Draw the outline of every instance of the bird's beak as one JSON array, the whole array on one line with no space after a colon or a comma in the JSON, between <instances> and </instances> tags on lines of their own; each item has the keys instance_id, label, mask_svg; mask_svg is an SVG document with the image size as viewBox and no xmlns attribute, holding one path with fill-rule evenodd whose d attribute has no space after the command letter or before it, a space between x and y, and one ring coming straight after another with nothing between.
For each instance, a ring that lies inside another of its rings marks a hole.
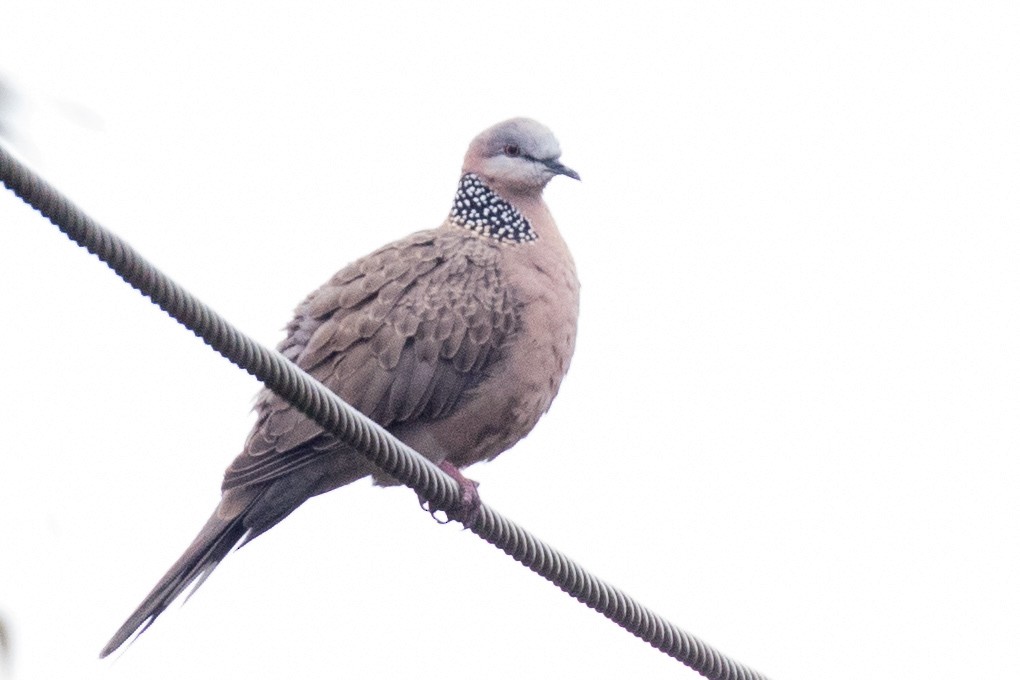
<instances>
[{"instance_id":1,"label":"bird's beak","mask_svg":"<svg viewBox=\"0 0 1020 680\"><path fill-rule=\"evenodd\" d=\"M580 181L580 175L575 171L559 162L557 159L551 159L543 161L543 162L546 167L555 174L564 175L571 178Z\"/></svg>"}]
</instances>

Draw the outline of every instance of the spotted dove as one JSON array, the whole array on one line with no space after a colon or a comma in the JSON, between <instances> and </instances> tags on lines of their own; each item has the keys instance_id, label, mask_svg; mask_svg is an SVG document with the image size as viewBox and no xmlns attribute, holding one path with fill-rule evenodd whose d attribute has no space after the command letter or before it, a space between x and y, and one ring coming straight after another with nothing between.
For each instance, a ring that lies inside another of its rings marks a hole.
<instances>
[{"instance_id":1,"label":"spotted dove","mask_svg":"<svg viewBox=\"0 0 1020 680\"><path fill-rule=\"evenodd\" d=\"M343 268L299 305L279 351L338 395L451 474L462 486L462 517L470 517L479 503L474 483L460 475L459 469L495 457L527 435L550 405L567 370L574 349L580 290L573 261L541 194L545 186L557 174L579 179L578 174L559 162L560 148L550 130L535 121L516 117L485 130L469 145L451 213L439 228L416 233L385 246ZM201 584L230 550L269 530L307 499L372 474L380 485L393 482L366 460L267 389L256 400L257 421L241 453L226 470L219 505L190 546L101 651L105 658L139 630L144 631L191 583Z\"/></svg>"}]
</instances>

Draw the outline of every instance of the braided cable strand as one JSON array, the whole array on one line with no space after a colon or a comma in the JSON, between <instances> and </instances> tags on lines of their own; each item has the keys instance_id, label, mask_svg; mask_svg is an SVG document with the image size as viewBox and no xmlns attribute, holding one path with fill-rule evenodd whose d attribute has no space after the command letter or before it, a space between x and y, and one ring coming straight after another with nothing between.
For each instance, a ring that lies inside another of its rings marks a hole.
<instances>
[{"instance_id":1,"label":"braided cable strand","mask_svg":"<svg viewBox=\"0 0 1020 680\"><path fill-rule=\"evenodd\" d=\"M103 261L123 279L226 358L248 372L322 426L365 455L373 463L429 501L430 507L442 510L454 508L461 497L457 483L420 454L412 450L279 354L260 345L150 264L124 241L98 224L0 145L0 179L13 193L44 215L71 239ZM584 604L710 680L767 680L763 675L735 661L636 602L633 598L598 578L515 523L483 504L476 521L468 529Z\"/></svg>"},{"instance_id":2,"label":"braided cable strand","mask_svg":"<svg viewBox=\"0 0 1020 680\"><path fill-rule=\"evenodd\" d=\"M380 468L416 490L438 509L453 508L458 501L460 492L456 483L422 456L391 436L371 420L351 407L276 351L265 348L235 327L147 261L127 243L98 224L49 184L11 156L7 150L0 146L0 179L16 195L44 215L73 241L95 255L127 282L231 362L250 373L324 427L367 455Z\"/></svg>"}]
</instances>

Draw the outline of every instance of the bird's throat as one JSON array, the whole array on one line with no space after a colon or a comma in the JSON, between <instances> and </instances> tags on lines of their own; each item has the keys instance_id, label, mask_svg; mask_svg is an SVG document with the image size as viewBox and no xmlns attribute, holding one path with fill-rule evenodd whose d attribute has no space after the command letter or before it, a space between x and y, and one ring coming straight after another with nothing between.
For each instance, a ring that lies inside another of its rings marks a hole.
<instances>
[{"instance_id":1,"label":"bird's throat","mask_svg":"<svg viewBox=\"0 0 1020 680\"><path fill-rule=\"evenodd\" d=\"M535 241L538 237L528 221L514 206L502 198L491 189L474 173L463 174L459 184L449 218L451 222L485 236L503 242L525 243Z\"/></svg>"}]
</instances>

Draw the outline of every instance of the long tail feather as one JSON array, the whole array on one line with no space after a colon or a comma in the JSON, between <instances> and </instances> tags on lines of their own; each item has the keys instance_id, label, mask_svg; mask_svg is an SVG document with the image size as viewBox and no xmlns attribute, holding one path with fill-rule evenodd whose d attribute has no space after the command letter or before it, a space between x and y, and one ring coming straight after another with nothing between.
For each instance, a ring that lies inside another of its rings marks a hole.
<instances>
[{"instance_id":1,"label":"long tail feather","mask_svg":"<svg viewBox=\"0 0 1020 680\"><path fill-rule=\"evenodd\" d=\"M182 593L194 582L196 590L227 554L246 537L247 530L242 523L244 512L229 520L223 520L214 513L189 547L157 584L101 651L100 658L105 658L129 640L137 631L139 635Z\"/></svg>"}]
</instances>

